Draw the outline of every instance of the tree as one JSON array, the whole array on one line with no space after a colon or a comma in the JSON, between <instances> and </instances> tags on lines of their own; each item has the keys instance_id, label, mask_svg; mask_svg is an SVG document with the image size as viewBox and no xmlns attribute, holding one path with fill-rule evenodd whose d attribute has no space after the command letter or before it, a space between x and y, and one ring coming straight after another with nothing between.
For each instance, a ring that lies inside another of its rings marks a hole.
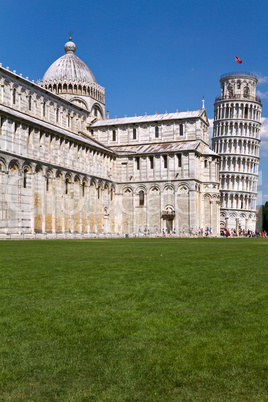
<instances>
[{"instance_id":1,"label":"tree","mask_svg":"<svg viewBox=\"0 0 268 402\"><path fill-rule=\"evenodd\" d=\"M263 205L259 208L257 220L256 227L256 231L260 232L261 231L268 231L268 202L266 202L265 205Z\"/></svg>"}]
</instances>

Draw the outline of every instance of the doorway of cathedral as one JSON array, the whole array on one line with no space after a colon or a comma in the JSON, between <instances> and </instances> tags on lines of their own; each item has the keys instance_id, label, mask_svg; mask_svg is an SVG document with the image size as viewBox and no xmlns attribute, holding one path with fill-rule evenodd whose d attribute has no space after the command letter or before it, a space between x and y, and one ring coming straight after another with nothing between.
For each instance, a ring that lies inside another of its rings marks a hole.
<instances>
[{"instance_id":1,"label":"doorway of cathedral","mask_svg":"<svg viewBox=\"0 0 268 402\"><path fill-rule=\"evenodd\" d=\"M173 231L173 223L175 216L175 210L173 205L166 205L166 206L162 212L162 217L165 221L166 222L165 227L166 225L166 230L167 234L171 234Z\"/></svg>"},{"instance_id":2,"label":"doorway of cathedral","mask_svg":"<svg viewBox=\"0 0 268 402\"><path fill-rule=\"evenodd\" d=\"M167 233L170 234L173 232L173 219L167 219L166 221L166 225Z\"/></svg>"}]
</instances>

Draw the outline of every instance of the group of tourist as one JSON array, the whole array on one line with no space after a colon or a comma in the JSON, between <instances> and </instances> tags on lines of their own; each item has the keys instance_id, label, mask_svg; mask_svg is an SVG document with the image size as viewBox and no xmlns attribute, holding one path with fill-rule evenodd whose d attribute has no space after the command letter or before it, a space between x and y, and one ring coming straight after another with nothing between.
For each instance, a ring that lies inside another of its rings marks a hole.
<instances>
[{"instance_id":1,"label":"group of tourist","mask_svg":"<svg viewBox=\"0 0 268 402\"><path fill-rule=\"evenodd\" d=\"M204 230L204 229L199 227L197 230L190 228L189 231L183 228L177 236L176 235L176 230L169 231L166 229L162 229L160 234L158 233L152 237L160 237L158 236L166 237L206 237L213 236L212 229L208 227ZM257 232L259 231L254 232L249 230L245 231L244 229L236 231L236 229L225 229L221 230L221 236L226 238L245 237L251 238L254 237L268 237L267 231ZM138 236L135 233L134 237L147 237L151 237L150 229L142 231L139 228Z\"/></svg>"},{"instance_id":2,"label":"group of tourist","mask_svg":"<svg viewBox=\"0 0 268 402\"><path fill-rule=\"evenodd\" d=\"M237 232L236 229L231 228L233 229L225 229L221 231L221 236L226 237L246 237L250 238L255 237L267 237L267 232L265 231L260 231L262 232L256 231L256 232L249 230L245 231L244 229L239 229Z\"/></svg>"}]
</instances>

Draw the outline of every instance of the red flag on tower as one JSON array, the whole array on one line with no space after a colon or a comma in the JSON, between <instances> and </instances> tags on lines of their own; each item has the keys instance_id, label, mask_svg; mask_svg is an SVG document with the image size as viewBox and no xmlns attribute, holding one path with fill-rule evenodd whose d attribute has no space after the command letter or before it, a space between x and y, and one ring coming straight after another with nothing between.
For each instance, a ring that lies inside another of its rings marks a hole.
<instances>
[{"instance_id":1,"label":"red flag on tower","mask_svg":"<svg viewBox=\"0 0 268 402\"><path fill-rule=\"evenodd\" d=\"M242 61L239 57L235 56L235 62L236 62L240 64L242 63Z\"/></svg>"}]
</instances>

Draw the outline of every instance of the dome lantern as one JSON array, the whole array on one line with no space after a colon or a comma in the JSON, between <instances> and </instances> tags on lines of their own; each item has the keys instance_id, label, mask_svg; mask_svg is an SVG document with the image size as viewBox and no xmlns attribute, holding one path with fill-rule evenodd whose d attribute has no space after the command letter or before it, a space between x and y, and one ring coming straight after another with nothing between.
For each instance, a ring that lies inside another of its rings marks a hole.
<instances>
[{"instance_id":1,"label":"dome lantern","mask_svg":"<svg viewBox=\"0 0 268 402\"><path fill-rule=\"evenodd\" d=\"M74 54L76 50L76 46L74 42L72 42L72 37L69 37L69 42L66 43L64 47L65 52L68 54Z\"/></svg>"}]
</instances>

